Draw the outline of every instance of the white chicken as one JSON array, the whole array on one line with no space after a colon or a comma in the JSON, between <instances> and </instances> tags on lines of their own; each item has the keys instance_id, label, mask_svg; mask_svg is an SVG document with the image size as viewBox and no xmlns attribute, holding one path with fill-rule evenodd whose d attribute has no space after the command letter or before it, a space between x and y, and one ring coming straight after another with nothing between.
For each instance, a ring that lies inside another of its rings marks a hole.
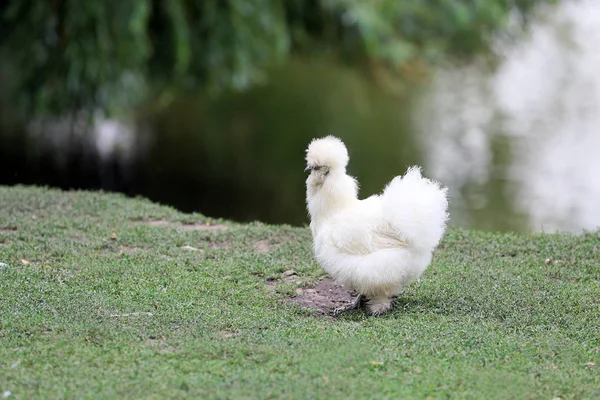
<instances>
[{"instance_id":1,"label":"white chicken","mask_svg":"<svg viewBox=\"0 0 600 400\"><path fill-rule=\"evenodd\" d=\"M405 175L396 177L387 185L382 194L359 200L357 180L345 173L349 158L345 144L335 136L328 137L313 140L307 148L306 158L309 175L306 182L307 207L310 215L314 254L316 259L335 281L359 293L355 301L343 310L359 307L364 299L368 310L372 315L378 315L390 309L393 300L406 286L420 278L431 261L433 251L440 241L446 228L448 201L446 188L442 188L437 182L422 177L420 167L410 167Z\"/></svg>"}]
</instances>

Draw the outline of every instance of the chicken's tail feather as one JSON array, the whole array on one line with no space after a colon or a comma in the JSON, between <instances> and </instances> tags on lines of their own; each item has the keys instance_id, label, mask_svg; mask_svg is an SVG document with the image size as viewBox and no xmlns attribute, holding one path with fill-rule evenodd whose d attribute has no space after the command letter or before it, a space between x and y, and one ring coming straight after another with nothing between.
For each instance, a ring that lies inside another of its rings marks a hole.
<instances>
[{"instance_id":1,"label":"chicken's tail feather","mask_svg":"<svg viewBox=\"0 0 600 400\"><path fill-rule=\"evenodd\" d=\"M431 250L435 248L443 236L448 218L448 207L447 188L441 187L439 183L421 176L421 171L419 167L410 167L404 177L397 177L388 184L381 196L384 214L397 234L411 246L415 248Z\"/></svg>"}]
</instances>

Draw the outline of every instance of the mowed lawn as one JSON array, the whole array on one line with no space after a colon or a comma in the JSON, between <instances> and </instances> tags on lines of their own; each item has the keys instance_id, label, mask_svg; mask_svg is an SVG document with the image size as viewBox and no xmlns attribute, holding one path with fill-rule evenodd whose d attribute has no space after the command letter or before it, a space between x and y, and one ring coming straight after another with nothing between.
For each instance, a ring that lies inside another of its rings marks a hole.
<instances>
[{"instance_id":1,"label":"mowed lawn","mask_svg":"<svg viewBox=\"0 0 600 400\"><path fill-rule=\"evenodd\" d=\"M544 234L521 235L449 230L422 280L408 289L389 314L373 318L358 310L333 319L284 300L326 276L311 257L311 238L307 228L232 223L184 213L143 200L103 193L71 192L26 187L0 188L0 395L8 399L63 398L108 399L138 398L273 399L406 399L410 398L527 399L600 399L600 233L590 233L579 236ZM265 285L266 280L280 279L290 268L296 271L295 279L281 285Z\"/></svg>"}]
</instances>

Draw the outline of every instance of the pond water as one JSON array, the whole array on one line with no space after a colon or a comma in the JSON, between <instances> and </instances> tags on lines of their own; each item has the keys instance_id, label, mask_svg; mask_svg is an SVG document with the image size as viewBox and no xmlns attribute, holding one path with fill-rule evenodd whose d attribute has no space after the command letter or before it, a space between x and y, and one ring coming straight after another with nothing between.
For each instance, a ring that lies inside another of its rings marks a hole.
<instances>
[{"instance_id":1,"label":"pond water","mask_svg":"<svg viewBox=\"0 0 600 400\"><path fill-rule=\"evenodd\" d=\"M571 231L594 230L600 225L600 2L594 0L565 1L533 25L528 35L516 45L503 49L506 57L492 73L479 66L440 71L432 85L432 89L422 100L418 122L426 153L426 163L433 175L447 184L453 193L455 219L459 224L493 229L502 228L539 231Z\"/></svg>"},{"instance_id":2,"label":"pond water","mask_svg":"<svg viewBox=\"0 0 600 400\"><path fill-rule=\"evenodd\" d=\"M571 0L544 11L527 32L514 41L497 43L503 56L493 67L480 63L440 70L426 87L401 86L391 94L378 88L358 72L325 63L296 60L272 74L268 84L241 94L227 94L214 101L200 95L178 100L158 112L145 113L137 126L98 118L95 128L84 134L74 134L72 122L59 120L31 124L28 135L12 135L19 140L0 146L0 183L48 184L68 188L101 188L141 195L179 209L243 221L255 220L300 225L308 223L304 201L304 150L311 138L333 134L344 138L351 155L349 172L359 178L363 198L380 191L389 180L412 164L422 164L426 175L436 178L451 189L451 224L475 229L526 231L568 231L578 233L600 227L600 2L596 0ZM375 76L386 85L385 76Z\"/></svg>"}]
</instances>

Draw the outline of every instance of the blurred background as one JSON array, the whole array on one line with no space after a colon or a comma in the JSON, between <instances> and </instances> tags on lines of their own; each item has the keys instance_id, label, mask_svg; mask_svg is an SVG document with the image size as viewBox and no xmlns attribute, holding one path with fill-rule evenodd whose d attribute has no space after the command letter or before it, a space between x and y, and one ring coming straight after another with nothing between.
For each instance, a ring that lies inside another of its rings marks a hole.
<instances>
[{"instance_id":1,"label":"blurred background","mask_svg":"<svg viewBox=\"0 0 600 400\"><path fill-rule=\"evenodd\" d=\"M5 0L0 3L0 185L31 184L71 189L98 189L140 195L181 210L237 220L306 225L304 151L311 138L332 134L344 139L352 156L349 171L361 182L361 197L377 193L394 176L403 173L409 164L422 164L426 175L442 181L451 191L451 220L454 225L489 230L582 232L600 227L600 4L597 0L141 0L101 1L93 0Z\"/></svg>"}]
</instances>

